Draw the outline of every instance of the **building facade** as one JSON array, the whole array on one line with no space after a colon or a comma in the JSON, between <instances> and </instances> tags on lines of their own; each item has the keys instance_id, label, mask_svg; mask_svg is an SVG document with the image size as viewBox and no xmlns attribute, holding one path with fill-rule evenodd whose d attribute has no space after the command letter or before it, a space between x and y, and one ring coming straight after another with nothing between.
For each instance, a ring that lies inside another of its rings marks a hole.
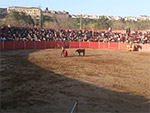
<instances>
[{"instance_id":1,"label":"building facade","mask_svg":"<svg viewBox=\"0 0 150 113\"><path fill-rule=\"evenodd\" d=\"M42 14L41 8L37 7L10 7L7 9L8 13L11 11L23 12L27 15L30 15L35 21L35 19L38 20L41 18L41 14Z\"/></svg>"},{"instance_id":2,"label":"building facade","mask_svg":"<svg viewBox=\"0 0 150 113\"><path fill-rule=\"evenodd\" d=\"M0 8L0 17L5 17L7 14L7 8Z\"/></svg>"},{"instance_id":3,"label":"building facade","mask_svg":"<svg viewBox=\"0 0 150 113\"><path fill-rule=\"evenodd\" d=\"M42 13L44 15L50 16L50 17L63 18L70 18L71 17L69 13L65 11L61 11L47 10L43 10Z\"/></svg>"}]
</instances>

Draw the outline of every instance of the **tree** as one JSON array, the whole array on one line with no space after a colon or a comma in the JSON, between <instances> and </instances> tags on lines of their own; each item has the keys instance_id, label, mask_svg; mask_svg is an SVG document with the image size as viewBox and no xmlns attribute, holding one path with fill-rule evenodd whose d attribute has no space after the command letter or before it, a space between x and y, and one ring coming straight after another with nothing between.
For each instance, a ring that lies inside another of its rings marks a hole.
<instances>
[{"instance_id":1,"label":"tree","mask_svg":"<svg viewBox=\"0 0 150 113\"><path fill-rule=\"evenodd\" d=\"M34 25L35 24L34 21L30 15L27 16L27 21L26 22L30 25Z\"/></svg>"},{"instance_id":2,"label":"tree","mask_svg":"<svg viewBox=\"0 0 150 113\"><path fill-rule=\"evenodd\" d=\"M110 23L109 19L104 16L101 16L97 21L96 25L97 23L96 28L97 29L108 29L111 25L111 21Z\"/></svg>"},{"instance_id":3,"label":"tree","mask_svg":"<svg viewBox=\"0 0 150 113\"><path fill-rule=\"evenodd\" d=\"M13 16L17 21L22 20L24 21L26 25L34 25L34 22L31 16L30 15L26 15L24 12L20 12L14 11L12 12Z\"/></svg>"},{"instance_id":4,"label":"tree","mask_svg":"<svg viewBox=\"0 0 150 113\"><path fill-rule=\"evenodd\" d=\"M12 11L13 17L17 20L21 19L20 18L20 16L19 12L15 11Z\"/></svg>"},{"instance_id":5,"label":"tree","mask_svg":"<svg viewBox=\"0 0 150 113\"><path fill-rule=\"evenodd\" d=\"M52 20L50 16L44 15L41 17L43 18L43 22L47 21L51 21Z\"/></svg>"},{"instance_id":6,"label":"tree","mask_svg":"<svg viewBox=\"0 0 150 113\"><path fill-rule=\"evenodd\" d=\"M36 19L35 24L37 26L39 26L39 19Z\"/></svg>"},{"instance_id":7,"label":"tree","mask_svg":"<svg viewBox=\"0 0 150 113\"><path fill-rule=\"evenodd\" d=\"M52 19L50 16L46 15L41 15L41 27L43 27L44 23L47 22L51 21Z\"/></svg>"},{"instance_id":8,"label":"tree","mask_svg":"<svg viewBox=\"0 0 150 113\"><path fill-rule=\"evenodd\" d=\"M48 11L48 7L46 7L47 12Z\"/></svg>"}]
</instances>

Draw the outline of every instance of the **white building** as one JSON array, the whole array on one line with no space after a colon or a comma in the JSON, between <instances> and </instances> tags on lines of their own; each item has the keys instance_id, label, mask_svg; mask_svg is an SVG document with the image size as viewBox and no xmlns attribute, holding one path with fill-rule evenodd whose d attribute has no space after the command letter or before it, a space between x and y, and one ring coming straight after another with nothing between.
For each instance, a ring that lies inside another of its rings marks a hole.
<instances>
[{"instance_id":1,"label":"white building","mask_svg":"<svg viewBox=\"0 0 150 113\"><path fill-rule=\"evenodd\" d=\"M138 21L138 18L133 16L128 16L123 18L125 19L123 20L128 21Z\"/></svg>"},{"instance_id":2,"label":"white building","mask_svg":"<svg viewBox=\"0 0 150 113\"><path fill-rule=\"evenodd\" d=\"M0 16L2 17L6 15L7 13L7 8L0 8Z\"/></svg>"},{"instance_id":3,"label":"white building","mask_svg":"<svg viewBox=\"0 0 150 113\"><path fill-rule=\"evenodd\" d=\"M41 10L39 7L8 7L8 10L7 8L8 13L11 11L23 12L27 15L29 15L34 19L40 19L42 11Z\"/></svg>"}]
</instances>

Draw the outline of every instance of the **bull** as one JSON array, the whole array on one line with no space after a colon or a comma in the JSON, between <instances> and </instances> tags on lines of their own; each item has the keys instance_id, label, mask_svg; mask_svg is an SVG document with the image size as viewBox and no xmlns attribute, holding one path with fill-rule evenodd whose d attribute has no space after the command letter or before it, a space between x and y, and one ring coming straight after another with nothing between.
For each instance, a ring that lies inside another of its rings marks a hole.
<instances>
[{"instance_id":1,"label":"bull","mask_svg":"<svg viewBox=\"0 0 150 113\"><path fill-rule=\"evenodd\" d=\"M85 49L78 49L74 52L78 52L78 53L80 57L80 53L83 53L83 56L85 56Z\"/></svg>"}]
</instances>

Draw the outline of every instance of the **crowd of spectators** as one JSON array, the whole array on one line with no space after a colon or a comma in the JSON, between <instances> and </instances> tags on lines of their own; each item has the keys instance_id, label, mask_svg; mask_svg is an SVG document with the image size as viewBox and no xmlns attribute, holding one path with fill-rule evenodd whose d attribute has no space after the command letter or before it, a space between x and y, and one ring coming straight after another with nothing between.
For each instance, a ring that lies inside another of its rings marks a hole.
<instances>
[{"instance_id":1,"label":"crowd of spectators","mask_svg":"<svg viewBox=\"0 0 150 113\"><path fill-rule=\"evenodd\" d=\"M104 42L117 42L130 43L128 42L137 43L150 43L150 32L145 32L143 35L142 32L134 31L131 33L114 33L110 31L103 31L77 30L71 30L60 29L62 30L54 29L35 28L23 27L12 27L9 25L7 26L1 26L0 29L0 41L86 41L84 42L88 41L99 42L97 41Z\"/></svg>"}]
</instances>

